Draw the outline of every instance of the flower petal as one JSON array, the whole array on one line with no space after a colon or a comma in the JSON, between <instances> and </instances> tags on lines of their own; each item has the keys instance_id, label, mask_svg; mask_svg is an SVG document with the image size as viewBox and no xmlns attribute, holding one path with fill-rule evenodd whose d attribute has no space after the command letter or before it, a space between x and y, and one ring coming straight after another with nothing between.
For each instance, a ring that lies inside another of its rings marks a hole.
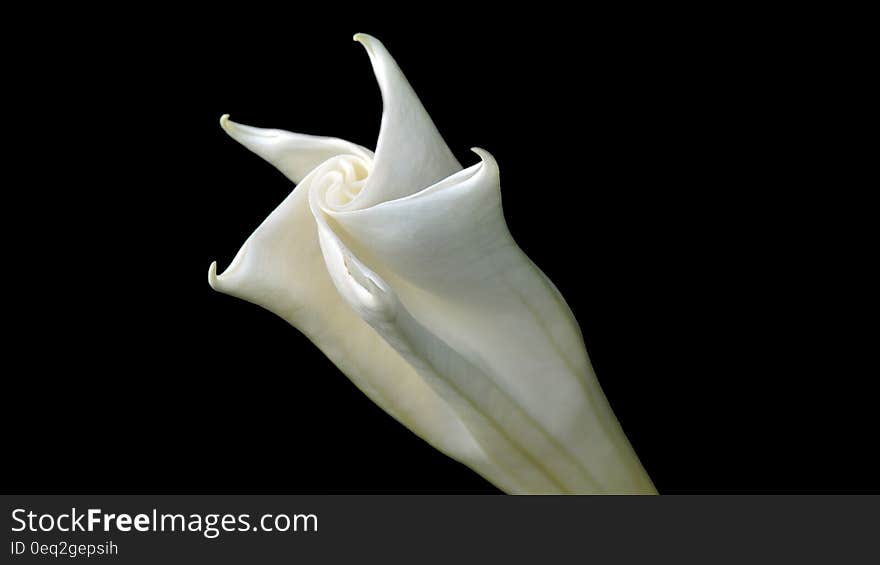
<instances>
[{"instance_id":1,"label":"flower petal","mask_svg":"<svg viewBox=\"0 0 880 565\"><path fill-rule=\"evenodd\" d=\"M439 450L471 467L482 475L494 477L503 488L513 486L503 481L503 475L489 459L455 412L428 386L417 372L365 322L351 308L341 297L330 278L318 241L318 229L308 204L308 192L315 175L307 175L292 192L248 238L226 271L218 276L216 261L209 268L209 284L217 291L237 297L261 306L281 317L300 330L376 404ZM296 364L290 367L290 377L296 376Z\"/></svg>"},{"instance_id":2,"label":"flower petal","mask_svg":"<svg viewBox=\"0 0 880 565\"><path fill-rule=\"evenodd\" d=\"M477 471L498 486L511 493L536 493L555 494L596 488L595 484L570 468L551 471L544 468L541 459L550 461L551 465L558 461L558 457L548 452L551 444L542 441L542 437L534 437L531 453L518 444L521 438L510 438L507 432L512 420L522 416L521 411L509 402L499 406L499 390L487 385L485 377L478 369L420 325L400 303L395 292L386 282L351 253L329 227L320 210L316 210L320 242L329 273L340 294L358 315L372 326L380 337L396 351L453 410L486 454ZM566 484L556 480L554 472L568 476ZM496 421L497 409L501 410L504 421ZM587 481L582 483L572 482L580 479ZM535 451L540 459L533 458Z\"/></svg>"},{"instance_id":3,"label":"flower petal","mask_svg":"<svg viewBox=\"0 0 880 565\"><path fill-rule=\"evenodd\" d=\"M367 277L383 290L383 304L401 304L395 315L377 319L373 310L365 306L365 295L345 291L334 278L345 300L393 346L458 413L487 454L525 484L528 492L549 492L548 483L562 492L654 492L652 485L610 409L593 372L575 318L553 285L515 244L506 227L501 206L499 170L489 152L477 149L482 162L411 196L359 210L340 210L322 201L314 188L309 196L317 218L323 215L344 247L373 273ZM326 253L327 235L321 235L321 245L330 270L333 258Z\"/></svg>"},{"instance_id":4,"label":"flower petal","mask_svg":"<svg viewBox=\"0 0 880 565\"><path fill-rule=\"evenodd\" d=\"M220 125L231 137L259 156L275 166L293 182L298 183L310 172L321 163L332 157L343 154L352 154L369 160L373 155L371 151L358 145L341 139L300 134L277 129L265 129L241 124L231 121L227 113L220 118Z\"/></svg>"},{"instance_id":5,"label":"flower petal","mask_svg":"<svg viewBox=\"0 0 880 565\"><path fill-rule=\"evenodd\" d=\"M362 195L355 206L361 208L412 194L460 170L461 166L448 147L404 75L382 43L373 37L365 34L357 34L353 38L362 44L367 51L382 94L383 104L383 113L373 168Z\"/></svg>"}]
</instances>

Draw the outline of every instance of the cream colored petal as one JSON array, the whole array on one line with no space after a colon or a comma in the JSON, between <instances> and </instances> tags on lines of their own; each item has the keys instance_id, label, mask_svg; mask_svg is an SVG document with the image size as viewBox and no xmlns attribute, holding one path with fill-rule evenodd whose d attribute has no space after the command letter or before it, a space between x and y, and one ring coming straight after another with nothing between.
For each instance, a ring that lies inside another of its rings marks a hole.
<instances>
[{"instance_id":1,"label":"cream colored petal","mask_svg":"<svg viewBox=\"0 0 880 565\"><path fill-rule=\"evenodd\" d=\"M318 242L317 226L308 205L308 189L314 179L327 178L321 174L307 176L249 237L224 273L218 275L216 261L209 268L209 283L216 290L259 305L278 315L297 328L313 342L374 402L440 451L468 465L484 476L491 476L503 488L515 488L514 484L504 480L504 473L491 462L455 413L424 381L412 367L345 303L331 281ZM297 363L293 359L280 378L312 378L313 375L297 374ZM351 155L336 160L357 159Z\"/></svg>"},{"instance_id":2,"label":"cream colored petal","mask_svg":"<svg viewBox=\"0 0 880 565\"><path fill-rule=\"evenodd\" d=\"M456 410L488 455L527 485L526 492L549 492L552 486L564 492L655 492L609 407L592 370L574 317L557 290L515 244L504 222L500 197L499 171L494 159L485 151L475 150L483 161L415 195L360 210L340 210L322 200L316 186L311 195L313 211L324 218L334 234L379 287L387 288L386 305L401 303L393 322L378 322L370 309L358 304L366 295L349 292L334 278L342 295ZM320 238L331 273L333 260L326 252L328 235ZM518 457L516 461L501 460L501 456Z\"/></svg>"},{"instance_id":3,"label":"cream colored petal","mask_svg":"<svg viewBox=\"0 0 880 565\"><path fill-rule=\"evenodd\" d=\"M230 136L248 149L274 165L291 181L298 183L317 166L331 157L344 154L350 154L368 160L372 158L373 152L358 145L341 139L300 134L278 129L265 129L236 123L229 119L229 115L225 114L220 119L220 125Z\"/></svg>"},{"instance_id":4,"label":"cream colored petal","mask_svg":"<svg viewBox=\"0 0 880 565\"><path fill-rule=\"evenodd\" d=\"M507 437L504 427L489 420L483 412L458 390L460 380L482 386L475 376L473 367L421 328L401 306L394 291L380 278L351 253L335 234L321 210L324 189L318 182L309 187L311 204L318 228L318 237L329 275L340 295L356 314L376 331L376 337L396 351L404 362L434 394L451 408L457 422L462 424L468 436L476 440L480 456L465 458L449 453L469 465L500 488L513 493L561 493L570 491L536 466L534 460ZM436 428L417 432L430 442L438 441L431 434L438 433L463 432ZM447 373L439 373L431 362L439 359ZM432 357L424 357L426 348L433 351L435 346L440 353ZM400 324L404 317L410 321L406 328L413 331L401 331ZM326 174L325 168L332 168L333 162L327 162L317 174ZM408 418L398 418L405 424L412 426ZM454 382L447 380L447 375L454 377ZM424 391L418 394L428 396Z\"/></svg>"},{"instance_id":5,"label":"cream colored petal","mask_svg":"<svg viewBox=\"0 0 880 565\"><path fill-rule=\"evenodd\" d=\"M460 170L461 166L448 147L404 75L382 43L373 37L365 34L357 34L353 38L364 46L370 58L383 99L383 113L372 172L363 193L353 207L362 208L412 194Z\"/></svg>"}]
</instances>

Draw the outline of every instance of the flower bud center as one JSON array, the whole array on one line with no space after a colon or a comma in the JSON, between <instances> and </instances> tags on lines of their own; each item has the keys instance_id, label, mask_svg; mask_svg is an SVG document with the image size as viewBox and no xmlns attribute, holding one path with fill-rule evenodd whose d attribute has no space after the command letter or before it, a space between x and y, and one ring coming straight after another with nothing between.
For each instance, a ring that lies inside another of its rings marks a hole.
<instances>
[{"instance_id":1,"label":"flower bud center","mask_svg":"<svg viewBox=\"0 0 880 565\"><path fill-rule=\"evenodd\" d=\"M361 192L366 183L370 170L370 164L359 157L351 155L344 155L329 160L324 166L317 181L317 188L323 192L325 203L332 208L344 208L354 201Z\"/></svg>"}]
</instances>

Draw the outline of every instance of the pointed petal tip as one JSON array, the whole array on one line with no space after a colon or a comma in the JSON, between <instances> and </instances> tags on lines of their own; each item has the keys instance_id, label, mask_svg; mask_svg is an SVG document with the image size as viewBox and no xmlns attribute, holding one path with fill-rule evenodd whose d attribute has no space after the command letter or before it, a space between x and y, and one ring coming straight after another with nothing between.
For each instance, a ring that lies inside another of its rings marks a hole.
<instances>
[{"instance_id":1,"label":"pointed petal tip","mask_svg":"<svg viewBox=\"0 0 880 565\"><path fill-rule=\"evenodd\" d=\"M222 129L226 130L230 115L228 113L222 115L219 120L219 123Z\"/></svg>"},{"instance_id":2,"label":"pointed petal tip","mask_svg":"<svg viewBox=\"0 0 880 565\"><path fill-rule=\"evenodd\" d=\"M491 153L479 147L472 147L471 151L478 155L483 162L488 165L497 168L497 162Z\"/></svg>"},{"instance_id":3,"label":"pointed petal tip","mask_svg":"<svg viewBox=\"0 0 880 565\"><path fill-rule=\"evenodd\" d=\"M230 274L235 274L231 268L232 264L229 265L224 273L217 274L218 269L217 262L213 261L209 267L208 278L208 282L213 290L225 294L229 294L234 278L230 279Z\"/></svg>"},{"instance_id":4,"label":"pointed petal tip","mask_svg":"<svg viewBox=\"0 0 880 565\"><path fill-rule=\"evenodd\" d=\"M218 292L223 292L223 289L221 287L223 281L219 279L224 275L217 275L217 261L211 261L211 265L208 269L208 284L212 286L210 287Z\"/></svg>"},{"instance_id":5,"label":"pointed petal tip","mask_svg":"<svg viewBox=\"0 0 880 565\"><path fill-rule=\"evenodd\" d=\"M382 46L382 43L374 37L368 34L362 33L357 33L353 35L353 40L361 44L366 50L369 56L372 57L374 54L374 48Z\"/></svg>"},{"instance_id":6,"label":"pointed petal tip","mask_svg":"<svg viewBox=\"0 0 880 565\"><path fill-rule=\"evenodd\" d=\"M219 283L217 273L217 262L213 261L209 267L208 280L209 284L214 291L218 290L218 285Z\"/></svg>"}]
</instances>

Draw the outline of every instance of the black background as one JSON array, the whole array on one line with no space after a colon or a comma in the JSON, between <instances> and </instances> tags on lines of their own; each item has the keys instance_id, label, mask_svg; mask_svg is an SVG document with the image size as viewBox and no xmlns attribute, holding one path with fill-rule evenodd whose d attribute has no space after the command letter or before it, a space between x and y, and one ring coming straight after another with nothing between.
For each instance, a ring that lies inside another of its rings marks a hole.
<instances>
[{"instance_id":1,"label":"black background","mask_svg":"<svg viewBox=\"0 0 880 565\"><path fill-rule=\"evenodd\" d=\"M8 338L3 417L8 490L55 492L498 492L475 473L439 454L372 404L298 332L268 312L210 290L205 275L212 259L224 269L247 236L293 187L278 172L225 136L216 121L225 112L241 123L344 138L373 148L382 106L366 54L350 35L362 31L379 37L394 55L453 151L466 166L477 161L467 148L484 147L500 162L505 214L515 239L561 290L578 318L602 387L660 492L877 491L880 469L872 456L878 423L867 386L876 377L867 369L847 366L848 354L832 347L847 327L823 317L844 304L847 292L819 282L847 264L829 238L832 195L845 180L828 158L837 138L825 135L829 115L846 111L820 94L823 50L781 35L792 22L732 21L722 14L522 14L512 21L466 13L446 24L427 14L406 13L403 21L264 13L253 21L238 14L77 13L82 22L40 18L9 19L27 32L6 61L14 103L6 110L7 169L16 172L6 192Z\"/></svg>"}]
</instances>

